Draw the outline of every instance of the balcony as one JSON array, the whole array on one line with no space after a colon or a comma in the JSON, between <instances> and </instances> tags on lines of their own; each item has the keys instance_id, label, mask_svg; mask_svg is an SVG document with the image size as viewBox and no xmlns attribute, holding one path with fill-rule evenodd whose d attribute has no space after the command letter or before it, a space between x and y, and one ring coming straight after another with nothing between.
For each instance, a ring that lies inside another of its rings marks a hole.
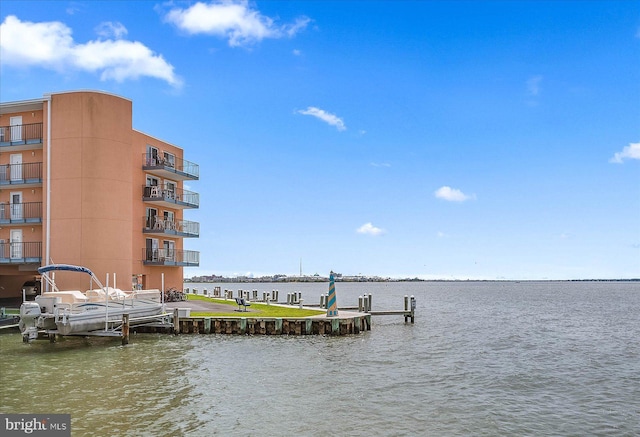
<instances>
[{"instance_id":1,"label":"balcony","mask_svg":"<svg viewBox=\"0 0 640 437\"><path fill-rule=\"evenodd\" d=\"M199 208L199 194L189 191L177 188L168 189L168 188L163 189L159 186L143 186L143 201L149 204L176 209Z\"/></svg>"},{"instance_id":2,"label":"balcony","mask_svg":"<svg viewBox=\"0 0 640 437\"><path fill-rule=\"evenodd\" d=\"M42 242L7 242L1 243L0 241L0 265L5 264L40 264L42 260Z\"/></svg>"},{"instance_id":3,"label":"balcony","mask_svg":"<svg viewBox=\"0 0 640 437\"><path fill-rule=\"evenodd\" d=\"M151 266L180 266L184 267L195 266L199 266L199 252L197 251L166 249L143 249L143 264Z\"/></svg>"},{"instance_id":4,"label":"balcony","mask_svg":"<svg viewBox=\"0 0 640 437\"><path fill-rule=\"evenodd\" d=\"M0 225L19 225L42 224L42 202L29 202L25 203L14 203L12 204L0 203Z\"/></svg>"},{"instance_id":5,"label":"balcony","mask_svg":"<svg viewBox=\"0 0 640 437\"><path fill-rule=\"evenodd\" d=\"M185 220L166 220L162 217L158 216L153 216L149 217L143 217L143 230L144 234L171 236L178 237L199 237L199 223Z\"/></svg>"},{"instance_id":6,"label":"balcony","mask_svg":"<svg viewBox=\"0 0 640 437\"><path fill-rule=\"evenodd\" d=\"M28 150L38 149L42 148L43 140L43 123L35 123L30 124L7 126L0 126L0 151L4 152Z\"/></svg>"},{"instance_id":7,"label":"balcony","mask_svg":"<svg viewBox=\"0 0 640 437\"><path fill-rule=\"evenodd\" d=\"M0 187L13 187L26 188L42 186L43 178L43 162L36 162L34 163L8 164L0 165Z\"/></svg>"},{"instance_id":8,"label":"balcony","mask_svg":"<svg viewBox=\"0 0 640 437\"><path fill-rule=\"evenodd\" d=\"M143 170L158 177L180 181L187 180L199 180L199 165L173 156L165 157L144 153L142 159Z\"/></svg>"}]
</instances>

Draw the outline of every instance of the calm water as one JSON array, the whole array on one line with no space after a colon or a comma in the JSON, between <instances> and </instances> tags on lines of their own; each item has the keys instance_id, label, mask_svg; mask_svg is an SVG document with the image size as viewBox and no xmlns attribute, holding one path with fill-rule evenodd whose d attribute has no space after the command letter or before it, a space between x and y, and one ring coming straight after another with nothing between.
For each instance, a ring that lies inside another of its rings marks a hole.
<instances>
[{"instance_id":1,"label":"calm water","mask_svg":"<svg viewBox=\"0 0 640 437\"><path fill-rule=\"evenodd\" d=\"M418 307L415 325L405 324L401 316L374 316L372 331L350 337L280 337L136 335L126 348L109 339L69 339L52 345L47 342L23 344L18 334L0 334L0 349L2 353L0 412L71 413L73 435L199 436L218 435L426 435L443 436L494 435L629 436L640 434L640 283L554 282L454 283L416 283L336 284L339 305L356 305L358 294L373 293L373 309L402 309L403 295L416 295ZM305 302L316 302L329 286L325 284L221 284L222 288L270 290L279 288L281 301L289 291L302 291Z\"/></svg>"}]
</instances>

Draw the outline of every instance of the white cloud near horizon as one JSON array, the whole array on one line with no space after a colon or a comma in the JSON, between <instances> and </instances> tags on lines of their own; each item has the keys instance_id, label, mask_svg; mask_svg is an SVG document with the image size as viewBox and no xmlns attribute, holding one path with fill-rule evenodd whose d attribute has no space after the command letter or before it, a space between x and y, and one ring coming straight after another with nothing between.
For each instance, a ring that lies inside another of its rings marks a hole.
<instances>
[{"instance_id":1,"label":"white cloud near horizon","mask_svg":"<svg viewBox=\"0 0 640 437\"><path fill-rule=\"evenodd\" d=\"M467 195L458 189L455 189L448 186L443 186L434 192L435 197L448 201L461 202L472 199L475 199L475 195Z\"/></svg>"},{"instance_id":2,"label":"white cloud near horizon","mask_svg":"<svg viewBox=\"0 0 640 437\"><path fill-rule=\"evenodd\" d=\"M311 20L306 16L299 17L291 24L277 25L273 19L262 14L257 10L252 8L247 0L221 0L208 3L198 2L186 8L173 8L165 16L165 21L171 23L181 30L191 34L207 34L227 38L229 46L234 47L249 45L267 38L278 39L286 36L290 38L307 27Z\"/></svg>"},{"instance_id":3,"label":"white cloud near horizon","mask_svg":"<svg viewBox=\"0 0 640 437\"><path fill-rule=\"evenodd\" d=\"M163 80L175 87L180 87L183 83L174 72L174 67L163 59L162 55L156 54L142 43L119 39L128 32L121 23L102 23L98 28L98 34L104 39L96 39L83 44L74 42L71 29L60 21L36 22L23 21L11 14L0 25L0 59L3 64L21 68L36 67L50 69L62 73L70 69L99 73L101 81L112 79L119 83L129 79L137 79L144 76ZM107 39L113 36L117 39Z\"/></svg>"},{"instance_id":4,"label":"white cloud near horizon","mask_svg":"<svg viewBox=\"0 0 640 437\"><path fill-rule=\"evenodd\" d=\"M309 115L317 118L329 124L330 125L335 126L338 131L343 131L347 129L342 119L338 117L334 114L329 113L319 108L310 106L305 110L299 110L295 112L304 115Z\"/></svg>"},{"instance_id":5,"label":"white cloud near horizon","mask_svg":"<svg viewBox=\"0 0 640 437\"><path fill-rule=\"evenodd\" d=\"M616 152L613 157L608 161L611 163L623 163L625 159L640 159L640 142L638 143L630 143L629 146L625 146L621 152Z\"/></svg>"},{"instance_id":6,"label":"white cloud near horizon","mask_svg":"<svg viewBox=\"0 0 640 437\"><path fill-rule=\"evenodd\" d=\"M358 233L368 235L377 236L382 234L386 232L383 229L376 227L370 222L368 222L359 227L356 231Z\"/></svg>"}]
</instances>

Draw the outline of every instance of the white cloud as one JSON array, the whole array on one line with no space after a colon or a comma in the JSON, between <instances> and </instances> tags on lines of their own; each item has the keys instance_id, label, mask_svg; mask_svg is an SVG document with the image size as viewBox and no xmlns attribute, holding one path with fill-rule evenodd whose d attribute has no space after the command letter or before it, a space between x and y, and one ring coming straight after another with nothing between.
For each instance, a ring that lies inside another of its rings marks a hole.
<instances>
[{"instance_id":1,"label":"white cloud","mask_svg":"<svg viewBox=\"0 0 640 437\"><path fill-rule=\"evenodd\" d=\"M475 198L475 195L467 195L458 189L455 189L448 186L444 186L435 191L435 197L448 201L461 202Z\"/></svg>"},{"instance_id":2,"label":"white cloud","mask_svg":"<svg viewBox=\"0 0 640 437\"><path fill-rule=\"evenodd\" d=\"M97 26L95 30L99 36L104 38L108 38L112 37L116 39L120 39L128 33L128 31L122 23L116 22L112 22L104 22Z\"/></svg>"},{"instance_id":3,"label":"white cloud","mask_svg":"<svg viewBox=\"0 0 640 437\"><path fill-rule=\"evenodd\" d=\"M608 162L615 163L622 163L626 159L640 159L640 143L630 143L629 146L624 147L622 151L615 153L613 157Z\"/></svg>"},{"instance_id":4,"label":"white cloud","mask_svg":"<svg viewBox=\"0 0 640 437\"><path fill-rule=\"evenodd\" d=\"M292 51L293 55L298 56L302 55L301 54L301 51L297 49L295 49Z\"/></svg>"},{"instance_id":5,"label":"white cloud","mask_svg":"<svg viewBox=\"0 0 640 437\"><path fill-rule=\"evenodd\" d=\"M383 234L385 232L383 229L373 226L371 222L369 222L364 224L356 230L357 233L369 235L376 236Z\"/></svg>"},{"instance_id":6,"label":"white cloud","mask_svg":"<svg viewBox=\"0 0 640 437\"><path fill-rule=\"evenodd\" d=\"M437 233L437 237L440 238L444 238L448 237L448 234L445 233L441 231L440 231L438 232Z\"/></svg>"},{"instance_id":7,"label":"white cloud","mask_svg":"<svg viewBox=\"0 0 640 437\"><path fill-rule=\"evenodd\" d=\"M165 20L173 24L180 29L190 34L207 34L227 38L229 45L233 47L251 44L266 38L280 38L285 36L292 37L297 33L305 28L311 20L306 17L300 17L292 24L276 25L273 19L263 15L257 9L252 9L247 0L222 0L209 3L198 2L185 9L173 8L165 15Z\"/></svg>"},{"instance_id":8,"label":"white cloud","mask_svg":"<svg viewBox=\"0 0 640 437\"><path fill-rule=\"evenodd\" d=\"M61 22L33 22L23 21L12 15L6 17L0 28L0 58L3 64L18 67L41 67L63 72L69 69L77 69L94 73L100 73L101 80L113 79L119 82L129 79L136 79L142 76L154 77L165 81L174 86L180 86L181 82L174 72L174 67L165 61L162 56L154 53L142 43L134 41L116 40L107 39L90 41L84 44L74 42L71 29ZM112 35L125 35L127 30L118 23L109 28Z\"/></svg>"},{"instance_id":9,"label":"white cloud","mask_svg":"<svg viewBox=\"0 0 640 437\"><path fill-rule=\"evenodd\" d=\"M373 162L369 164L374 167L383 167L387 168L391 167L391 164L385 162L381 163L377 163Z\"/></svg>"},{"instance_id":10,"label":"white cloud","mask_svg":"<svg viewBox=\"0 0 640 437\"><path fill-rule=\"evenodd\" d=\"M346 130L346 127L342 119L338 117L334 114L329 113L319 108L310 106L305 110L298 110L297 113L305 115L310 115L315 117L329 124L330 125L335 126L337 130L342 131Z\"/></svg>"},{"instance_id":11,"label":"white cloud","mask_svg":"<svg viewBox=\"0 0 640 437\"><path fill-rule=\"evenodd\" d=\"M538 96L541 90L540 87L543 78L541 75L537 75L532 77L527 80L526 85L528 95L533 96Z\"/></svg>"}]
</instances>

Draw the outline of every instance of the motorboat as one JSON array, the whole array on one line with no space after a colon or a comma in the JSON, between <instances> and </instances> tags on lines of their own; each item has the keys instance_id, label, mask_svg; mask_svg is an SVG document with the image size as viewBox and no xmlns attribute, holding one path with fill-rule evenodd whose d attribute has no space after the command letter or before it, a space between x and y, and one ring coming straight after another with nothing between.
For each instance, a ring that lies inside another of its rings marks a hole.
<instances>
[{"instance_id":1,"label":"motorboat","mask_svg":"<svg viewBox=\"0 0 640 437\"><path fill-rule=\"evenodd\" d=\"M86 267L66 264L54 264L41 267L37 270L48 285L47 290L36 296L34 301L24 301L21 306L19 327L25 341L36 339L42 334L55 335L108 335L118 330L122 326L123 315L128 314L130 326L145 323L154 318L164 314L164 305L162 293L158 289L125 291L108 286L109 277L107 275L107 286L103 286L94 273ZM89 275L89 287L86 291L72 290L60 290L55 283L55 271L69 271Z\"/></svg>"}]
</instances>

